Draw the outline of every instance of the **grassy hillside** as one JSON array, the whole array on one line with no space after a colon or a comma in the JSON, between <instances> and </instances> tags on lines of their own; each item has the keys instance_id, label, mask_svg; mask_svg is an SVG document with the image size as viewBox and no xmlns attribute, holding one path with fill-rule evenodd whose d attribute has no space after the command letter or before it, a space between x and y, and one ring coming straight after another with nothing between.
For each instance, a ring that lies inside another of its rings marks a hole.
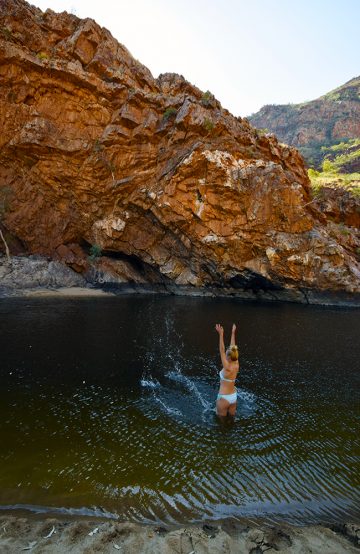
<instances>
[{"instance_id":1,"label":"grassy hillside","mask_svg":"<svg viewBox=\"0 0 360 554\"><path fill-rule=\"evenodd\" d=\"M332 146L323 146L322 149L323 158L321 170L309 169L309 174L315 195L317 194L322 186L341 187L356 195L360 195L360 139L349 139L348 141L344 141Z\"/></svg>"}]
</instances>

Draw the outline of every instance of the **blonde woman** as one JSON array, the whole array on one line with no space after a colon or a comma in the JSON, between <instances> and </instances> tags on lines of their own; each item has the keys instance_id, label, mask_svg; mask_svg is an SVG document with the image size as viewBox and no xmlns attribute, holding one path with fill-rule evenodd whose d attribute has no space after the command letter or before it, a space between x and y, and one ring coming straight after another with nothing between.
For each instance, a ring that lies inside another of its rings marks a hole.
<instances>
[{"instance_id":1,"label":"blonde woman","mask_svg":"<svg viewBox=\"0 0 360 554\"><path fill-rule=\"evenodd\" d=\"M216 404L216 413L221 418L228 416L234 417L236 412L237 400L237 390L235 386L235 381L239 370L238 353L238 348L235 343L236 324L233 324L232 328L230 345L225 351L224 338L224 329L220 324L216 324L215 328L219 335L219 347L221 359L223 367L219 374L220 378L220 386Z\"/></svg>"}]
</instances>

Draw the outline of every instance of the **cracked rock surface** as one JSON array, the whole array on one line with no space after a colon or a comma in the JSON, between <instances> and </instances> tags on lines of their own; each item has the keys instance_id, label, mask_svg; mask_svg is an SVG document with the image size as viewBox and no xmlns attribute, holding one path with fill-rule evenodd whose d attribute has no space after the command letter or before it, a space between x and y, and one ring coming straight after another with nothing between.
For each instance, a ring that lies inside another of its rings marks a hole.
<instances>
[{"instance_id":1,"label":"cracked rock surface","mask_svg":"<svg viewBox=\"0 0 360 554\"><path fill-rule=\"evenodd\" d=\"M2 131L0 139L0 209L3 228L23 244L28 253L44 255L67 266L94 283L150 283L176 287L213 288L234 294L261 291L277 298L282 290L291 295L310 298L312 291L336 291L352 295L360 292L360 238L351 216L344 223L328 220L325 209L311 200L307 174L302 158L296 149L279 143L274 136L262 136L244 119L233 117L211 94L202 92L177 74L161 74L157 79L103 28L90 19L83 20L66 13L43 12L21 0L0 0L0 119ZM88 255L95 245L98 253L96 259Z\"/></svg>"}]
</instances>

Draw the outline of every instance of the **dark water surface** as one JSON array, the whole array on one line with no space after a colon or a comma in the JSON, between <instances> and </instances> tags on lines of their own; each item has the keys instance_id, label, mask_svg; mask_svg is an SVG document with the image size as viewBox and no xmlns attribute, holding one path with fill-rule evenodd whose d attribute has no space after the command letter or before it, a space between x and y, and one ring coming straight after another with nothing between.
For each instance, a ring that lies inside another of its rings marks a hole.
<instances>
[{"instance_id":1,"label":"dark water surface","mask_svg":"<svg viewBox=\"0 0 360 554\"><path fill-rule=\"evenodd\" d=\"M359 311L283 304L269 305L248 304L234 300L131 296L110 298L46 299L6 299L0 301L1 388L0 393L0 507L20 505L84 510L79 513L114 513L127 520L179 522L227 517L264 517L276 520L284 518L296 523L360 518L359 426ZM235 424L220 424L213 413L218 384L219 359L214 324L222 321L228 332L233 321L238 324L241 367L238 382L238 416Z\"/></svg>"}]
</instances>

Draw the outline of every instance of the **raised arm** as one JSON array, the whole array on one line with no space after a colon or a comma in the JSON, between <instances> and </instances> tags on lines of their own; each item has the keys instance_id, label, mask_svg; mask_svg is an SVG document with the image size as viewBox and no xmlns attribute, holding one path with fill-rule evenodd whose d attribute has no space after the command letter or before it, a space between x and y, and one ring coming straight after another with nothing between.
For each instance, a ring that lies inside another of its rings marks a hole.
<instances>
[{"instance_id":1,"label":"raised arm","mask_svg":"<svg viewBox=\"0 0 360 554\"><path fill-rule=\"evenodd\" d=\"M219 324L216 324L215 328L219 335L219 349L222 363L224 368L226 368L228 363L226 357L224 341L224 331L223 327Z\"/></svg>"},{"instance_id":2,"label":"raised arm","mask_svg":"<svg viewBox=\"0 0 360 554\"><path fill-rule=\"evenodd\" d=\"M236 331L236 326L234 323L232 327L231 338L230 345L233 346L231 345L236 345L235 335Z\"/></svg>"}]
</instances>

